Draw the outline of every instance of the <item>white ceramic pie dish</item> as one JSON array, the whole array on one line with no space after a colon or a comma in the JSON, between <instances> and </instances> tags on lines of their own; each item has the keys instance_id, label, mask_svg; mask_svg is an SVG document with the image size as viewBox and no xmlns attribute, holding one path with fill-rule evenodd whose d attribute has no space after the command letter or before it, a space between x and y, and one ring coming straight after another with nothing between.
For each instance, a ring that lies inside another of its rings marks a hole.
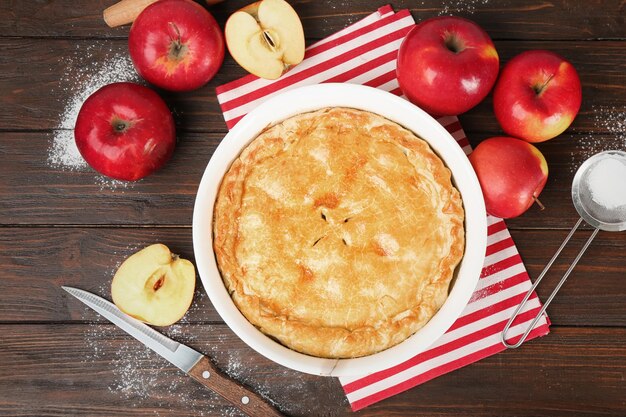
<instances>
[{"instance_id":1,"label":"white ceramic pie dish","mask_svg":"<svg viewBox=\"0 0 626 417\"><path fill-rule=\"evenodd\" d=\"M193 216L193 244L197 267L204 287L216 310L233 331L252 348L269 359L292 369L316 375L335 376L364 375L394 366L425 350L445 333L459 316L471 297L479 278L485 255L487 235L486 211L480 186L467 157L451 135L434 119L425 112L402 98L378 89L352 84L322 84L293 89L270 98L244 117L224 138L209 161L201 181L196 198ZM385 117L407 128L428 142L452 172L453 180L462 197L465 213L466 248L464 256L456 271L456 277L446 302L424 327L400 344L376 354L352 359L330 359L314 357L293 351L263 334L244 317L230 298L220 275L213 250L212 227L214 204L222 178L241 151L266 127L301 113L334 106L349 107L369 111Z\"/></svg>"}]
</instances>

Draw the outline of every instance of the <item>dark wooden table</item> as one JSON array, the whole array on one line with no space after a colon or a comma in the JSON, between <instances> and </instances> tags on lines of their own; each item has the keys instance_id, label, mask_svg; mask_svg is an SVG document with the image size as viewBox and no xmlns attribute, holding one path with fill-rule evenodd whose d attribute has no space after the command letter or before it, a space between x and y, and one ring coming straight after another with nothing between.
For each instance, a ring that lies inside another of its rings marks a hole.
<instances>
[{"instance_id":1,"label":"dark wooden table","mask_svg":"<svg viewBox=\"0 0 626 417\"><path fill-rule=\"evenodd\" d=\"M114 0L1 0L0 5L0 307L0 415L15 416L240 415L234 409L64 293L60 285L76 286L109 297L109 285L116 266L138 247L162 241L184 257L193 259L191 225L193 200L203 169L226 130L213 88L245 74L228 56L220 72L208 85L193 93L164 95L177 116L179 143L172 161L158 173L129 187L109 183L89 170L55 166L49 159L54 139L71 132L58 130L65 107L78 92L81 80L108 60L126 54L128 27L108 29L100 14ZM550 335L434 380L361 411L359 415L489 416L626 415L626 233L601 232L549 309L553 325ZM574 172L584 159L600 150L626 149L626 4L621 0L594 1L426 0L391 2L395 9L409 8L417 20L445 13L469 17L484 27L494 39L503 63L521 51L538 48L554 50L572 61L583 81L583 103L579 117L563 136L538 146L549 162L550 177L542 197L546 210L534 208L521 217L507 222L532 277L536 277L577 219L569 194ZM272 399L283 412L297 416L334 416L351 414L338 380L296 373L273 363L249 349L223 323L199 285L194 305L182 323L164 330L170 335L210 355L225 371ZM298 1L292 2L302 18L309 43L330 34L378 9L385 1ZM460 118L473 145L500 132L488 100ZM589 228L579 233L538 292L544 300L588 235ZM222 26L228 15L248 1L227 1L211 9Z\"/></svg>"}]
</instances>

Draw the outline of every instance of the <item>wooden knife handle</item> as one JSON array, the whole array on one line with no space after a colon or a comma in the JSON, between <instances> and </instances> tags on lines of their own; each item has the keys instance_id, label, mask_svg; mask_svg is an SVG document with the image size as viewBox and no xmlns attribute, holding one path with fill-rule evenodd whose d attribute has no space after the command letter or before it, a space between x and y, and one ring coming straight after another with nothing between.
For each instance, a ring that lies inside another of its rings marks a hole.
<instances>
[{"instance_id":1,"label":"wooden knife handle","mask_svg":"<svg viewBox=\"0 0 626 417\"><path fill-rule=\"evenodd\" d=\"M250 417L285 417L280 412L270 405L258 394L245 387L238 382L225 375L215 367L208 357L202 357L198 363L189 371L189 375L194 379L212 390L216 392Z\"/></svg>"}]
</instances>

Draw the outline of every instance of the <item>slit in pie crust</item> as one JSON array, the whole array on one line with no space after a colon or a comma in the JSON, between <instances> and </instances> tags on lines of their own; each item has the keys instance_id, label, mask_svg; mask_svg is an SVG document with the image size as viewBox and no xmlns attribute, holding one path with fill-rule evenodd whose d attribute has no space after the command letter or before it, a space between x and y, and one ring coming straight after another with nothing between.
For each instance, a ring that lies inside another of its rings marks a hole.
<instances>
[{"instance_id":1,"label":"slit in pie crust","mask_svg":"<svg viewBox=\"0 0 626 417\"><path fill-rule=\"evenodd\" d=\"M398 344L424 326L446 300L451 280L464 252L464 213L459 193L452 183L450 171L424 140L399 125L373 113L354 109L334 107L298 115L266 129L247 146L233 163L222 180L214 209L214 250L223 280L235 304L246 318L262 332L295 351L323 358L352 358L373 354Z\"/></svg>"}]
</instances>

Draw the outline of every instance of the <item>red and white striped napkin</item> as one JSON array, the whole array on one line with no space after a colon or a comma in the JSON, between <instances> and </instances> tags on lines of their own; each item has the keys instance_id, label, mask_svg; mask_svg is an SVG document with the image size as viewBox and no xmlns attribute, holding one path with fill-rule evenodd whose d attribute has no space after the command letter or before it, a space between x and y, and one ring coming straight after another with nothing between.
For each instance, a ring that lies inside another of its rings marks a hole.
<instances>
[{"instance_id":1,"label":"red and white striped napkin","mask_svg":"<svg viewBox=\"0 0 626 417\"><path fill-rule=\"evenodd\" d=\"M354 411L355 411L439 376L506 349L500 341L500 334L511 315L531 286L531 282L518 252L503 220L488 216L488 244L485 262L478 285L468 305L453 326L427 350L396 366L370 375L339 378ZM407 9L396 13L387 5L356 23L309 47L306 52L304 61L277 80L263 80L251 74L217 88L218 98L228 127L232 128L243 116L272 95L300 86L329 82L343 82L367 85L401 95L396 76L396 58L398 49L404 37L416 23ZM513 341L523 333L541 307L540 301L533 295L508 333L509 341ZM471 148L457 117L442 117L437 120L448 130L467 154L471 153ZM528 340L549 333L549 320L545 314L530 334Z\"/></svg>"}]
</instances>

